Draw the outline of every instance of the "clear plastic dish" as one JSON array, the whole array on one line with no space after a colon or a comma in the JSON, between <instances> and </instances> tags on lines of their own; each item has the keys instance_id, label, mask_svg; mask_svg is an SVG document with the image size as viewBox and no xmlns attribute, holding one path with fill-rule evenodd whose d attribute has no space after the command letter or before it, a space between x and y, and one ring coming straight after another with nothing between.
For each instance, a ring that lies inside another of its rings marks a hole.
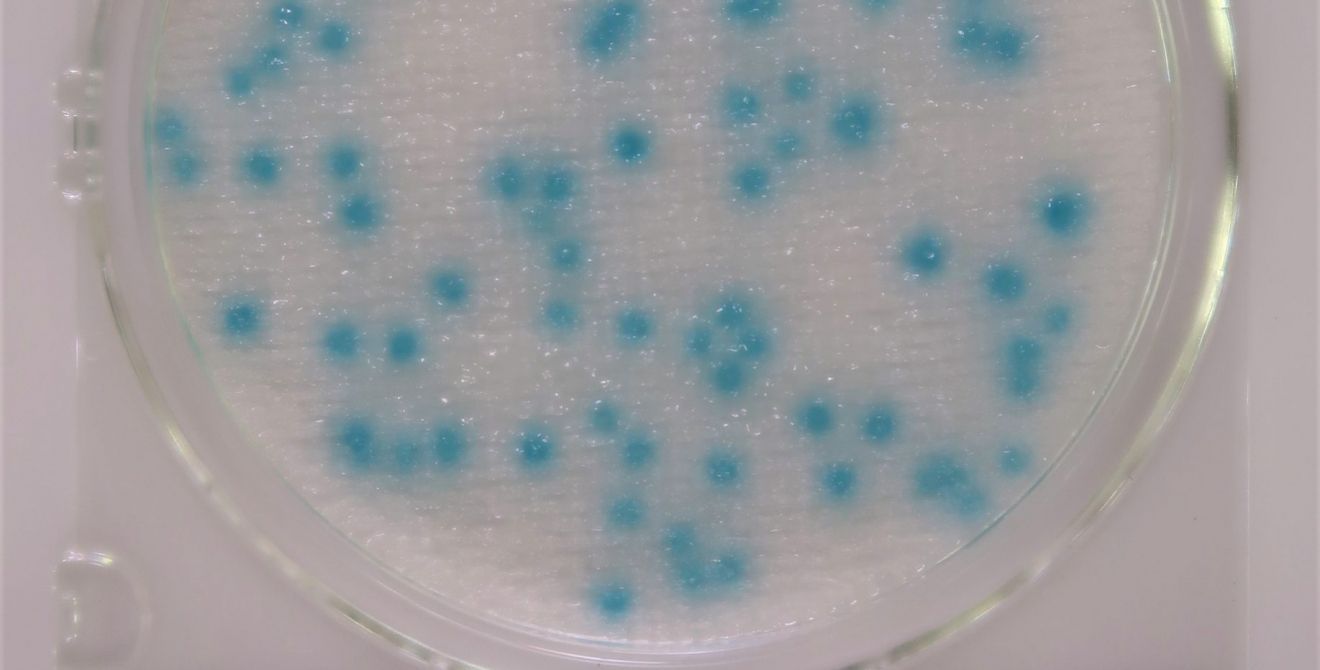
<instances>
[{"instance_id":1,"label":"clear plastic dish","mask_svg":"<svg viewBox=\"0 0 1320 670\"><path fill-rule=\"evenodd\" d=\"M404 655L444 668L458 662L489 668L522 667L842 667L858 663L894 665L966 627L1032 582L1079 540L1122 491L1158 437L1196 360L1220 296L1236 210L1235 65L1226 8L1215 2L1153 2L1161 25L1173 103L1173 153L1164 232L1155 274L1121 365L1081 432L1026 496L973 541L921 576L845 618L741 643L668 653L562 638L492 620L457 607L379 563L320 517L245 439L214 390L176 306L158 238L143 127L154 97L151 74L166 2L127 0L102 3L87 71L85 104L78 114L80 148L96 157L88 198L106 286L119 331L163 430L190 476L241 536L319 605L354 622Z\"/></svg>"}]
</instances>

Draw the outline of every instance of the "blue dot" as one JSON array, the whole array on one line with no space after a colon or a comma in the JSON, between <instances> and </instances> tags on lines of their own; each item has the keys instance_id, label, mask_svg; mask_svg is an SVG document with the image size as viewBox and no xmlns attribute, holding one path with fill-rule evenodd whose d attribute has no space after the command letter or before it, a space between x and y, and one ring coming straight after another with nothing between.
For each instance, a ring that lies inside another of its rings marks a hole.
<instances>
[{"instance_id":1,"label":"blue dot","mask_svg":"<svg viewBox=\"0 0 1320 670\"><path fill-rule=\"evenodd\" d=\"M305 8L302 3L291 0L287 0L276 4L271 11L271 21L280 28L296 29L302 25L306 14Z\"/></svg>"},{"instance_id":2,"label":"blue dot","mask_svg":"<svg viewBox=\"0 0 1320 670\"><path fill-rule=\"evenodd\" d=\"M616 318L616 326L619 337L625 344L639 344L649 339L654 329L653 318L649 312L640 308L625 308Z\"/></svg>"},{"instance_id":3,"label":"blue dot","mask_svg":"<svg viewBox=\"0 0 1320 670\"><path fill-rule=\"evenodd\" d=\"M740 553L728 552L715 557L710 561L708 578L716 587L729 587L739 584L745 579L747 571L746 559Z\"/></svg>"},{"instance_id":4,"label":"blue dot","mask_svg":"<svg viewBox=\"0 0 1320 670\"><path fill-rule=\"evenodd\" d=\"M1029 400L1036 396L1043 384L1042 373L1044 362L1044 348L1038 340L1028 337L1020 336L1012 339L1004 349L1004 367L1003 384L1010 395L1021 400Z\"/></svg>"},{"instance_id":5,"label":"blue dot","mask_svg":"<svg viewBox=\"0 0 1320 670\"><path fill-rule=\"evenodd\" d=\"M737 360L722 360L712 367L709 373L709 381L712 387L718 392L725 395L736 395L744 389L747 383L747 374L744 364Z\"/></svg>"},{"instance_id":6,"label":"blue dot","mask_svg":"<svg viewBox=\"0 0 1320 670\"><path fill-rule=\"evenodd\" d=\"M541 196L546 203L562 204L571 200L575 195L577 188L577 179L573 169L563 165L550 168L544 173L541 190Z\"/></svg>"},{"instance_id":7,"label":"blue dot","mask_svg":"<svg viewBox=\"0 0 1320 670\"><path fill-rule=\"evenodd\" d=\"M245 67L233 67L226 70L224 77L225 90L229 97L236 99L242 99L251 96L255 89L255 78L251 70Z\"/></svg>"},{"instance_id":8,"label":"blue dot","mask_svg":"<svg viewBox=\"0 0 1320 670\"><path fill-rule=\"evenodd\" d=\"M619 430L621 423L620 411L614 403L604 400L594 402L588 412L589 424L593 430L606 435L612 434Z\"/></svg>"},{"instance_id":9,"label":"blue dot","mask_svg":"<svg viewBox=\"0 0 1320 670\"><path fill-rule=\"evenodd\" d=\"M836 107L830 121L830 132L840 146L846 150L856 150L868 147L876 141L881 131L881 111L876 103L867 97L855 96L845 100Z\"/></svg>"},{"instance_id":10,"label":"blue dot","mask_svg":"<svg viewBox=\"0 0 1320 670\"><path fill-rule=\"evenodd\" d=\"M641 433L633 433L626 437L622 450L622 462L625 469L632 471L640 470L648 466L654 461L657 448L655 441L648 435Z\"/></svg>"},{"instance_id":11,"label":"blue dot","mask_svg":"<svg viewBox=\"0 0 1320 670\"><path fill-rule=\"evenodd\" d=\"M252 299L242 298L235 298L224 302L221 307L221 325L224 335L231 340L238 341L248 340L258 335L264 329L266 314L266 309L263 304Z\"/></svg>"},{"instance_id":12,"label":"blue dot","mask_svg":"<svg viewBox=\"0 0 1320 670\"><path fill-rule=\"evenodd\" d=\"M329 176L340 182L350 181L360 173L364 165L364 159L362 151L355 145L347 143L340 143L331 147L327 154L326 167Z\"/></svg>"},{"instance_id":13,"label":"blue dot","mask_svg":"<svg viewBox=\"0 0 1320 670\"><path fill-rule=\"evenodd\" d=\"M626 584L619 582L612 582L598 586L594 589L593 598L596 609L603 618L610 621L616 621L626 618L634 606L634 596L631 588Z\"/></svg>"},{"instance_id":14,"label":"blue dot","mask_svg":"<svg viewBox=\"0 0 1320 670\"><path fill-rule=\"evenodd\" d=\"M913 475L915 493L918 498L935 502L951 513L964 518L971 518L981 515L986 509L988 502L987 495L970 470L961 460L949 453L938 452L924 455L919 461Z\"/></svg>"},{"instance_id":15,"label":"blue dot","mask_svg":"<svg viewBox=\"0 0 1320 670\"><path fill-rule=\"evenodd\" d=\"M816 94L816 80L812 73L803 68L799 68L786 73L783 80L784 95L791 101L798 102L804 102L811 99Z\"/></svg>"},{"instance_id":16,"label":"blue dot","mask_svg":"<svg viewBox=\"0 0 1320 670\"><path fill-rule=\"evenodd\" d=\"M705 460L705 471L708 481L717 488L731 488L740 484L742 477L742 460L738 455L728 448L721 448L710 451Z\"/></svg>"},{"instance_id":17,"label":"blue dot","mask_svg":"<svg viewBox=\"0 0 1320 670\"><path fill-rule=\"evenodd\" d=\"M442 469L451 470L460 466L466 459L470 447L466 433L459 423L445 423L438 426L433 433L431 443L433 459Z\"/></svg>"},{"instance_id":18,"label":"blue dot","mask_svg":"<svg viewBox=\"0 0 1320 670\"><path fill-rule=\"evenodd\" d=\"M621 530L633 530L638 528L644 523L646 516L646 507L643 501L635 497L623 497L610 504L606 513L607 520L610 527Z\"/></svg>"},{"instance_id":19,"label":"blue dot","mask_svg":"<svg viewBox=\"0 0 1320 670\"><path fill-rule=\"evenodd\" d=\"M954 32L954 44L955 50L978 65L1012 70L1022 66L1028 55L1029 36L1024 29L1007 22L982 18L970 18L957 23Z\"/></svg>"},{"instance_id":20,"label":"blue dot","mask_svg":"<svg viewBox=\"0 0 1320 670\"><path fill-rule=\"evenodd\" d=\"M357 357L360 347L361 333L355 325L347 320L342 320L328 326L322 338L322 345L329 357L333 360L341 362L353 360Z\"/></svg>"},{"instance_id":21,"label":"blue dot","mask_svg":"<svg viewBox=\"0 0 1320 670\"><path fill-rule=\"evenodd\" d=\"M746 330L739 334L734 351L745 359L751 361L756 361L762 359L770 352L770 339L768 335L758 330Z\"/></svg>"},{"instance_id":22,"label":"blue dot","mask_svg":"<svg viewBox=\"0 0 1320 670\"><path fill-rule=\"evenodd\" d=\"M763 107L760 97L754 90L749 87L741 85L730 85L725 88L723 95L723 110L728 121L735 125L748 125L756 123L761 116Z\"/></svg>"},{"instance_id":23,"label":"blue dot","mask_svg":"<svg viewBox=\"0 0 1320 670\"><path fill-rule=\"evenodd\" d=\"M714 342L715 336L713 331L710 326L704 323L696 323L689 329L686 342L686 349L692 355L699 358L703 358L711 353Z\"/></svg>"},{"instance_id":24,"label":"blue dot","mask_svg":"<svg viewBox=\"0 0 1320 670\"><path fill-rule=\"evenodd\" d=\"M271 188L279 183L283 169L283 160L274 148L262 146L250 149L243 156L241 160L241 168L243 177L249 184L262 188Z\"/></svg>"},{"instance_id":25,"label":"blue dot","mask_svg":"<svg viewBox=\"0 0 1320 670\"><path fill-rule=\"evenodd\" d=\"M640 34L643 17L640 5L632 0L613 0L596 6L587 20L580 44L581 49L588 58L597 61L611 61L621 56L633 47Z\"/></svg>"},{"instance_id":26,"label":"blue dot","mask_svg":"<svg viewBox=\"0 0 1320 670\"><path fill-rule=\"evenodd\" d=\"M761 200L767 198L770 194L772 183L772 174L769 168L759 163L745 163L735 168L732 175L732 182L736 195L743 200Z\"/></svg>"},{"instance_id":27,"label":"blue dot","mask_svg":"<svg viewBox=\"0 0 1320 670\"><path fill-rule=\"evenodd\" d=\"M932 229L923 229L914 233L904 242L901 253L902 259L908 273L920 277L927 278L936 276L941 273L946 264L947 250L947 244L943 236L938 232Z\"/></svg>"},{"instance_id":28,"label":"blue dot","mask_svg":"<svg viewBox=\"0 0 1320 670\"><path fill-rule=\"evenodd\" d=\"M152 134L157 144L163 148L173 147L184 141L188 135L187 125L181 113L176 110L165 108L158 108L153 119Z\"/></svg>"},{"instance_id":29,"label":"blue dot","mask_svg":"<svg viewBox=\"0 0 1320 670\"><path fill-rule=\"evenodd\" d=\"M898 411L891 405L886 404L872 407L863 417L860 427L860 433L863 440L873 445L884 445L892 442L898 433L899 425Z\"/></svg>"},{"instance_id":30,"label":"blue dot","mask_svg":"<svg viewBox=\"0 0 1320 670\"><path fill-rule=\"evenodd\" d=\"M285 72L288 68L290 63L290 56L288 50L281 44L270 44L260 50L257 54L256 65L267 74L277 74Z\"/></svg>"},{"instance_id":31,"label":"blue dot","mask_svg":"<svg viewBox=\"0 0 1320 670\"><path fill-rule=\"evenodd\" d=\"M731 20L747 28L758 28L763 27L780 17L785 11L786 0L726 0L725 7L725 14Z\"/></svg>"},{"instance_id":32,"label":"blue dot","mask_svg":"<svg viewBox=\"0 0 1320 670\"><path fill-rule=\"evenodd\" d=\"M559 272L567 274L573 273L581 269L585 259L585 254L582 242L576 239L559 239L550 245L549 252L550 265Z\"/></svg>"},{"instance_id":33,"label":"blue dot","mask_svg":"<svg viewBox=\"0 0 1320 670\"><path fill-rule=\"evenodd\" d=\"M381 216L379 203L371 196L363 193L347 197L340 206L338 216L342 225L353 232L367 232L377 227Z\"/></svg>"},{"instance_id":34,"label":"blue dot","mask_svg":"<svg viewBox=\"0 0 1320 670\"><path fill-rule=\"evenodd\" d=\"M396 475L409 475L417 472L423 464L423 446L410 437L403 437L394 442L392 469Z\"/></svg>"},{"instance_id":35,"label":"blue dot","mask_svg":"<svg viewBox=\"0 0 1320 670\"><path fill-rule=\"evenodd\" d=\"M634 165L644 162L649 156L651 152L651 132L647 128L636 125L625 125L616 129L613 133L610 140L610 150L615 159L625 164Z\"/></svg>"},{"instance_id":36,"label":"blue dot","mask_svg":"<svg viewBox=\"0 0 1320 670\"><path fill-rule=\"evenodd\" d=\"M430 295L441 307L451 310L457 310L466 307L471 297L471 288L469 280L465 272L455 268L443 268L433 271L430 280Z\"/></svg>"},{"instance_id":37,"label":"blue dot","mask_svg":"<svg viewBox=\"0 0 1320 670\"><path fill-rule=\"evenodd\" d=\"M558 331L572 331L578 326L580 319L578 308L572 303L562 298L554 298L547 301L543 308L543 317L546 324Z\"/></svg>"},{"instance_id":38,"label":"blue dot","mask_svg":"<svg viewBox=\"0 0 1320 670\"><path fill-rule=\"evenodd\" d=\"M1032 458L1028 449L1020 445L1008 445L1001 449L998 456L998 466L1002 474L1012 477L1021 476L1029 470L1032 464Z\"/></svg>"},{"instance_id":39,"label":"blue dot","mask_svg":"<svg viewBox=\"0 0 1320 670\"><path fill-rule=\"evenodd\" d=\"M523 196L526 188L525 184L527 177L521 162L515 159L506 157L499 160L489 171L489 180L494 191L499 197L507 202L515 202Z\"/></svg>"},{"instance_id":40,"label":"blue dot","mask_svg":"<svg viewBox=\"0 0 1320 670\"><path fill-rule=\"evenodd\" d=\"M698 557L687 557L672 562L673 577L681 590L689 594L699 593L707 586L707 567Z\"/></svg>"},{"instance_id":41,"label":"blue dot","mask_svg":"<svg viewBox=\"0 0 1320 670\"><path fill-rule=\"evenodd\" d=\"M802 135L796 131L791 129L782 131L772 139L771 148L775 156L782 160L790 161L798 158L804 153L804 141Z\"/></svg>"},{"instance_id":42,"label":"blue dot","mask_svg":"<svg viewBox=\"0 0 1320 670\"><path fill-rule=\"evenodd\" d=\"M343 54L351 48L353 39L352 29L346 24L338 21L330 21L323 26L317 39L317 45L320 51L331 56L338 56Z\"/></svg>"},{"instance_id":43,"label":"blue dot","mask_svg":"<svg viewBox=\"0 0 1320 670\"><path fill-rule=\"evenodd\" d=\"M406 365L416 361L422 356L422 340L421 335L415 328L403 326L394 329L388 336L386 349L389 360L396 365Z\"/></svg>"},{"instance_id":44,"label":"blue dot","mask_svg":"<svg viewBox=\"0 0 1320 670\"><path fill-rule=\"evenodd\" d=\"M854 495L857 484L857 473L856 468L853 464L844 462L830 463L822 469L820 476L820 488L826 496L834 500L844 500L850 498Z\"/></svg>"},{"instance_id":45,"label":"blue dot","mask_svg":"<svg viewBox=\"0 0 1320 670\"><path fill-rule=\"evenodd\" d=\"M183 186L191 186L198 183L204 170L204 164L200 157L192 151L175 149L170 151L166 161L171 178L176 185Z\"/></svg>"},{"instance_id":46,"label":"blue dot","mask_svg":"<svg viewBox=\"0 0 1320 670\"><path fill-rule=\"evenodd\" d=\"M354 417L343 422L339 427L335 436L335 443L344 462L352 468L360 471L371 468L377 461L375 438L376 433L374 423L366 418Z\"/></svg>"},{"instance_id":47,"label":"blue dot","mask_svg":"<svg viewBox=\"0 0 1320 670\"><path fill-rule=\"evenodd\" d=\"M998 262L988 265L983 276L983 283L986 291L993 300L1006 303L1015 302L1023 297L1029 286L1025 272L1015 264L1007 262Z\"/></svg>"},{"instance_id":48,"label":"blue dot","mask_svg":"<svg viewBox=\"0 0 1320 670\"><path fill-rule=\"evenodd\" d=\"M1089 223L1092 215L1092 201L1086 190L1076 185L1064 185L1054 186L1038 205L1038 217L1048 230L1057 235L1066 237L1076 235L1085 229Z\"/></svg>"},{"instance_id":49,"label":"blue dot","mask_svg":"<svg viewBox=\"0 0 1320 670\"><path fill-rule=\"evenodd\" d=\"M797 410L795 421L799 429L810 436L820 437L832 432L835 426L835 420L833 408L824 399L814 398L804 402Z\"/></svg>"},{"instance_id":50,"label":"blue dot","mask_svg":"<svg viewBox=\"0 0 1320 670\"><path fill-rule=\"evenodd\" d=\"M1069 306L1062 304L1055 304L1046 308L1043 315L1043 323L1046 333L1057 335L1067 332L1071 327L1074 320L1073 310Z\"/></svg>"},{"instance_id":51,"label":"blue dot","mask_svg":"<svg viewBox=\"0 0 1320 670\"><path fill-rule=\"evenodd\" d=\"M546 468L554 458L556 447L552 436L546 431L542 429L534 429L524 432L519 436L516 447L517 453L524 468L530 470L537 470Z\"/></svg>"}]
</instances>

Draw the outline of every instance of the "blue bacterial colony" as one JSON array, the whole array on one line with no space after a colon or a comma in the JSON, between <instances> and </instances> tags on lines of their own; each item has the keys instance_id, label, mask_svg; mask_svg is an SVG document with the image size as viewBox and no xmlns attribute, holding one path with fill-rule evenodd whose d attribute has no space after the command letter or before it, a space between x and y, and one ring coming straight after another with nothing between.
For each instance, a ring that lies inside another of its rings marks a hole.
<instances>
[{"instance_id":1,"label":"blue bacterial colony","mask_svg":"<svg viewBox=\"0 0 1320 670\"><path fill-rule=\"evenodd\" d=\"M545 570L525 582L576 581L527 596L560 602L568 628L627 632L659 615L705 623L757 601L793 560L766 533L799 533L828 554L831 543L870 537L872 525L913 517L948 549L974 536L1027 490L1056 454L1038 427L1064 395L1084 339L1102 315L1068 273L1091 258L1116 218L1116 200L1083 161L1027 163L995 184L1012 211L943 206L971 188L900 160L905 145L938 140L911 131L917 97L869 64L829 55L819 16L852 16L848 29L878 41L894 31L914 0L845 0L828 10L806 0L706 0L687 13L660 0L583 0L535 9L545 40L522 42L489 83L465 61L398 59L418 69L416 89L391 92L373 41L388 40L406 12L312 0L254 0L241 36L224 45L206 90L223 110L208 110L192 83L164 91L144 126L153 180L175 212L232 206L243 221L227 236L198 224L166 245L167 256L197 239L218 240L213 266L174 262L189 281L184 306L208 366L305 373L298 410L316 415L294 432L318 458L318 494L387 500L432 524L438 547L466 528L477 548L501 538ZM1050 28L1016 0L954 0L936 21L938 57L978 101L998 83L1006 100L1039 81ZM888 174L914 181L922 195L852 210L845 200ZM699 19L716 35L687 69L671 72L686 48L674 26ZM928 104L950 114L984 114L977 104L944 98ZM411 107L374 96L426 94L453 87ZM208 136L218 117L237 130ZM492 36L492 54L519 40ZM356 86L371 92L334 102ZM944 160L961 162L956 142ZM425 150L432 132L446 143ZM443 11L420 3L419 16Z\"/></svg>"}]
</instances>

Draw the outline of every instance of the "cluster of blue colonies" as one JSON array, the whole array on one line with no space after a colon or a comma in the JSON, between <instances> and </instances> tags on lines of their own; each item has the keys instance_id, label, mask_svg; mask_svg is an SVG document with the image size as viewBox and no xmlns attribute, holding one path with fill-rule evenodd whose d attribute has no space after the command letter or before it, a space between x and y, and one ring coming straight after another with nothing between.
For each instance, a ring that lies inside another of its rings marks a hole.
<instances>
[{"instance_id":1,"label":"cluster of blue colonies","mask_svg":"<svg viewBox=\"0 0 1320 670\"><path fill-rule=\"evenodd\" d=\"M396 367L406 367L419 362L426 356L424 331L413 323L396 323L373 337L379 337L379 351L386 362ZM353 320L346 317L337 319L326 325L321 338L321 346L327 358L336 365L344 366L358 362L365 354L363 342L366 338L365 330Z\"/></svg>"},{"instance_id":2,"label":"cluster of blue colonies","mask_svg":"<svg viewBox=\"0 0 1320 670\"><path fill-rule=\"evenodd\" d=\"M553 332L563 333L575 330L580 325L581 315L575 293L576 281L585 272L590 256L583 234L585 208L581 202L581 186L578 168L564 156L556 154L507 153L493 162L486 170L487 189L505 212L513 216L521 233L540 246L543 255L539 265L548 271L556 284L552 294L542 306L541 323Z\"/></svg>"},{"instance_id":3,"label":"cluster of blue colonies","mask_svg":"<svg viewBox=\"0 0 1320 670\"><path fill-rule=\"evenodd\" d=\"M878 402L845 411L842 404L825 395L814 395L799 401L790 419L796 429L814 443L840 443L857 442L877 450L885 450L899 439L901 428L900 411L893 402ZM826 461L818 467L816 474L816 486L827 501L844 502L855 498L859 484L860 474L856 458L846 456Z\"/></svg>"},{"instance_id":4,"label":"cluster of blue colonies","mask_svg":"<svg viewBox=\"0 0 1320 670\"><path fill-rule=\"evenodd\" d=\"M680 522L669 525L662 531L661 546L670 579L679 592L692 599L706 599L725 596L742 586L748 577L749 561L745 553L728 546L713 546L700 534L695 525L689 522Z\"/></svg>"},{"instance_id":5,"label":"cluster of blue colonies","mask_svg":"<svg viewBox=\"0 0 1320 670\"><path fill-rule=\"evenodd\" d=\"M366 152L359 140L341 139L330 143L323 149L322 170L333 190L333 218L342 229L352 234L368 234L378 229L384 217L382 203L369 183L366 170L367 162Z\"/></svg>"},{"instance_id":6,"label":"cluster of blue colonies","mask_svg":"<svg viewBox=\"0 0 1320 670\"><path fill-rule=\"evenodd\" d=\"M649 469L656 462L659 446L657 440L650 430L642 426L634 425L628 422L623 412L617 404L608 400L597 400L587 409L586 424L590 432L608 440L615 452L614 459L624 473L641 473Z\"/></svg>"},{"instance_id":7,"label":"cluster of blue colonies","mask_svg":"<svg viewBox=\"0 0 1320 670\"><path fill-rule=\"evenodd\" d=\"M382 431L375 419L364 416L354 416L339 421L333 428L332 440L340 463L346 473L391 475L403 477L420 475L429 472L439 473L454 472L462 468L468 460L470 447L468 435L462 424L456 421L440 421L425 427L407 426Z\"/></svg>"},{"instance_id":8,"label":"cluster of blue colonies","mask_svg":"<svg viewBox=\"0 0 1320 670\"><path fill-rule=\"evenodd\" d=\"M879 97L871 92L857 90L826 94L814 69L805 64L787 69L773 82L729 81L720 88L717 102L726 126L740 145L729 175L732 198L742 202L754 202L772 197L776 188L810 156L827 149L841 156L859 154L875 147L883 140L886 130L886 113Z\"/></svg>"},{"instance_id":9,"label":"cluster of blue colonies","mask_svg":"<svg viewBox=\"0 0 1320 670\"><path fill-rule=\"evenodd\" d=\"M690 359L699 366L702 378L708 387L719 396L728 397L738 396L748 389L755 380L759 369L772 352L773 337L752 297L745 292L730 290L719 295L705 311L692 320L687 332L685 347Z\"/></svg>"},{"instance_id":10,"label":"cluster of blue colonies","mask_svg":"<svg viewBox=\"0 0 1320 670\"><path fill-rule=\"evenodd\" d=\"M951 40L953 50L965 61L983 71L997 71L1005 73L1016 73L1025 68L1030 61L1035 37L1026 24L1014 17L994 0L962 0L955 3L952 19Z\"/></svg>"},{"instance_id":11,"label":"cluster of blue colonies","mask_svg":"<svg viewBox=\"0 0 1320 670\"><path fill-rule=\"evenodd\" d=\"M164 159L157 164L163 167L172 184L181 187L190 187L200 182L204 174L205 164L202 158L202 148L181 111L170 107L161 106L156 108L154 115L149 121L148 135L154 147Z\"/></svg>"},{"instance_id":12,"label":"cluster of blue colonies","mask_svg":"<svg viewBox=\"0 0 1320 670\"><path fill-rule=\"evenodd\" d=\"M334 59L342 58L350 51L355 39L354 30L341 19L330 17L316 17L302 0L281 0L270 7L259 27L257 44L246 57L225 69L223 75L224 89L231 99L244 100L251 97L263 86L277 83L285 79L303 50L309 50L323 58Z\"/></svg>"}]
</instances>

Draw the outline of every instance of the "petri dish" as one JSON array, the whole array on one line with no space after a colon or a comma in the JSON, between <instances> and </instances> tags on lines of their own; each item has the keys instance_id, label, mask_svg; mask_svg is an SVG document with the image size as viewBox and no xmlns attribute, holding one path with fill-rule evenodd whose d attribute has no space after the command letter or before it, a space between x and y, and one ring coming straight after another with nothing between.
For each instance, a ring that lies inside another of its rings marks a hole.
<instances>
[{"instance_id":1,"label":"petri dish","mask_svg":"<svg viewBox=\"0 0 1320 670\"><path fill-rule=\"evenodd\" d=\"M101 159L93 212L113 312L143 385L187 470L246 539L316 600L421 661L482 666L831 667L900 662L994 608L1070 547L1129 480L1177 397L1215 310L1235 212L1232 44L1224 10L1208 4L1113 0L1066 7L1047 2L546 1L524 3L146 0L103 5L91 60L85 135Z\"/></svg>"}]
</instances>

